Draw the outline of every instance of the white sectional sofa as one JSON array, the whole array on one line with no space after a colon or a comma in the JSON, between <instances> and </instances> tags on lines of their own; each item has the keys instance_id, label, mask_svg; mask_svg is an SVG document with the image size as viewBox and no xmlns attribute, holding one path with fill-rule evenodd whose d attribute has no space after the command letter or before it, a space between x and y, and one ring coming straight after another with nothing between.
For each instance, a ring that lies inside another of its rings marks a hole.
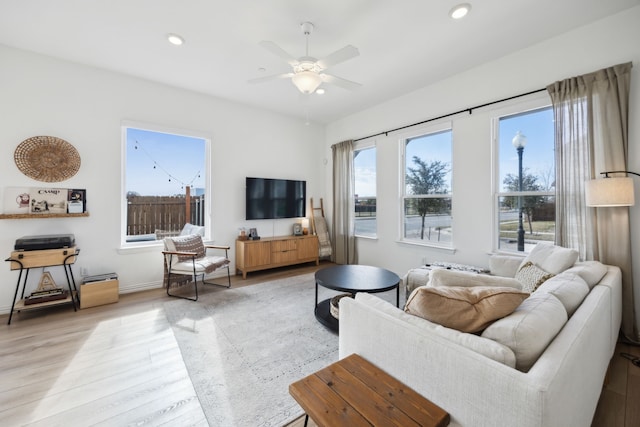
<instances>
[{"instance_id":1,"label":"white sectional sofa","mask_svg":"<svg viewBox=\"0 0 640 427\"><path fill-rule=\"evenodd\" d=\"M514 333L504 341L488 338L479 334L465 333L438 325L419 317L408 314L374 295L359 293L354 299L344 298L340 301L339 346L340 359L356 352L450 413L452 426L490 426L553 427L590 426L602 388L610 360L614 352L621 321L621 274L619 268L595 263L577 263L573 268L555 276L555 290L561 289L563 280L585 281L589 286L588 293L572 314L565 314L566 322L530 366L516 367L520 349L508 347L523 337ZM497 273L511 272L521 261L499 260L492 265ZM518 333L544 334L547 328L542 320L539 327L530 324ZM516 316L516 323L521 323L523 315L519 306L515 312L499 322L509 322L509 316ZM492 276L474 279L486 284ZM511 279L499 278L501 287ZM556 260L554 256L546 264Z\"/></svg>"}]
</instances>

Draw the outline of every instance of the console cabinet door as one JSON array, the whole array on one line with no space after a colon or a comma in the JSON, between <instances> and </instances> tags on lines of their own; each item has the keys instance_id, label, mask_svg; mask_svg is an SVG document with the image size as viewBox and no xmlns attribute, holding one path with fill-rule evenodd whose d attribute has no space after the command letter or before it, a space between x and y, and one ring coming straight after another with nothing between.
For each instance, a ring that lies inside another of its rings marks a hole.
<instances>
[{"instance_id":1,"label":"console cabinet door","mask_svg":"<svg viewBox=\"0 0 640 427\"><path fill-rule=\"evenodd\" d=\"M318 239L314 236L310 236L310 237L298 240L298 259L309 259L318 257Z\"/></svg>"},{"instance_id":2,"label":"console cabinet door","mask_svg":"<svg viewBox=\"0 0 640 427\"><path fill-rule=\"evenodd\" d=\"M244 268L249 268L271 264L271 243L267 241L263 242L258 241L254 241L249 243L245 242L244 261Z\"/></svg>"}]
</instances>

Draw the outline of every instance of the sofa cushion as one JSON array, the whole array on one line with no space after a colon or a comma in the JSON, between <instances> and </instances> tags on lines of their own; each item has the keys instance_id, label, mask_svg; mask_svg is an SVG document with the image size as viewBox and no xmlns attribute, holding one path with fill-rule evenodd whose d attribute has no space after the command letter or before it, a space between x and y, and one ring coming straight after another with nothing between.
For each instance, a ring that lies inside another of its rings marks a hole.
<instances>
[{"instance_id":1,"label":"sofa cushion","mask_svg":"<svg viewBox=\"0 0 640 427\"><path fill-rule=\"evenodd\" d=\"M495 276L508 277L513 278L517 272L522 262L522 257L502 255L492 255L489 259L490 274Z\"/></svg>"},{"instance_id":2,"label":"sofa cushion","mask_svg":"<svg viewBox=\"0 0 640 427\"><path fill-rule=\"evenodd\" d=\"M426 319L437 324L464 332L474 333L482 330L487 327L490 323L511 313L527 298L528 294L509 287L435 287L428 286L416 288L411 294L405 307L406 312Z\"/></svg>"},{"instance_id":3,"label":"sofa cushion","mask_svg":"<svg viewBox=\"0 0 640 427\"><path fill-rule=\"evenodd\" d=\"M561 302L551 293L534 292L530 297L523 301L512 314L496 321L486 328L482 334L483 337L492 339L512 349L516 357L516 368L524 372L528 371L568 320L567 313Z\"/></svg>"},{"instance_id":4,"label":"sofa cushion","mask_svg":"<svg viewBox=\"0 0 640 427\"><path fill-rule=\"evenodd\" d=\"M421 330L430 331L458 345L462 346L502 364L515 369L515 355L511 349L493 340L485 338L472 334L462 332L439 325L422 318L408 314L397 308L388 302L373 294L361 292L356 294L355 300L378 311Z\"/></svg>"},{"instance_id":5,"label":"sofa cushion","mask_svg":"<svg viewBox=\"0 0 640 427\"><path fill-rule=\"evenodd\" d=\"M529 261L520 267L514 278L521 283L523 291L530 293L534 291L547 280L553 277L555 275L546 271Z\"/></svg>"},{"instance_id":6,"label":"sofa cushion","mask_svg":"<svg viewBox=\"0 0 640 427\"><path fill-rule=\"evenodd\" d=\"M584 261L582 262L577 262L569 269L565 271L568 273L574 273L579 275L586 283L590 290L603 278L607 271L607 267L603 264L597 261Z\"/></svg>"},{"instance_id":7,"label":"sofa cushion","mask_svg":"<svg viewBox=\"0 0 640 427\"><path fill-rule=\"evenodd\" d=\"M571 273L568 270L563 273L552 278L544 282L536 291L538 293L552 293L562 303L570 318L580 305L590 290L587 284L579 275Z\"/></svg>"},{"instance_id":8,"label":"sofa cushion","mask_svg":"<svg viewBox=\"0 0 640 427\"><path fill-rule=\"evenodd\" d=\"M547 272L554 274L559 274L574 265L578 257L578 251L574 249L566 248L554 245L550 243L541 242L536 245L521 263L520 268L528 262L531 262Z\"/></svg>"},{"instance_id":9,"label":"sofa cushion","mask_svg":"<svg viewBox=\"0 0 640 427\"><path fill-rule=\"evenodd\" d=\"M428 285L433 287L446 286L472 287L479 286L493 286L514 288L520 290L522 285L512 277L507 277L493 276L485 274L481 274L442 269L433 269L430 275Z\"/></svg>"}]
</instances>

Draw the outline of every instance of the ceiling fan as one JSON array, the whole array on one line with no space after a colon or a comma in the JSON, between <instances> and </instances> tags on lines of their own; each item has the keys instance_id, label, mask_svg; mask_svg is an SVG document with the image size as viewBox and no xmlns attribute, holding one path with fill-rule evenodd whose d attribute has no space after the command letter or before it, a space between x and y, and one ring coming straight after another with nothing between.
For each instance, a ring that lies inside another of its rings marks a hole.
<instances>
[{"instance_id":1,"label":"ceiling fan","mask_svg":"<svg viewBox=\"0 0 640 427\"><path fill-rule=\"evenodd\" d=\"M310 22L305 22L301 24L301 28L306 38L306 47L305 56L296 59L285 51L275 43L270 41L263 41L259 44L267 50L285 60L293 68L292 72L281 74L268 76L249 80L250 83L258 83L285 78L291 78L292 83L304 94L313 94L322 83L327 83L339 86L346 89L352 90L361 86L361 84L328 74L324 73L327 68L355 57L359 55L358 49L354 46L348 45L319 60L310 56L308 50L309 36L315 26Z\"/></svg>"}]
</instances>

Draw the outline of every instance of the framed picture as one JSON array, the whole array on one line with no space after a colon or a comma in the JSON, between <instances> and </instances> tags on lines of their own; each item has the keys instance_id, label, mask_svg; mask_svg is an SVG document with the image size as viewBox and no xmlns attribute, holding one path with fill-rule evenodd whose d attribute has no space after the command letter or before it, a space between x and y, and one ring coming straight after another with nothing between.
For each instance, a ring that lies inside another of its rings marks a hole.
<instances>
[{"instance_id":1,"label":"framed picture","mask_svg":"<svg viewBox=\"0 0 640 427\"><path fill-rule=\"evenodd\" d=\"M250 228L249 233L249 238L252 239L258 239L259 237L256 228Z\"/></svg>"},{"instance_id":2,"label":"framed picture","mask_svg":"<svg viewBox=\"0 0 640 427\"><path fill-rule=\"evenodd\" d=\"M67 213L67 189L51 188L33 188L30 195L30 213L35 214L58 213Z\"/></svg>"},{"instance_id":3,"label":"framed picture","mask_svg":"<svg viewBox=\"0 0 640 427\"><path fill-rule=\"evenodd\" d=\"M293 233L295 236L299 236L303 234L302 224L298 223L295 223L293 226Z\"/></svg>"},{"instance_id":4,"label":"framed picture","mask_svg":"<svg viewBox=\"0 0 640 427\"><path fill-rule=\"evenodd\" d=\"M81 213L86 212L86 189L69 189L67 201L68 201L68 213Z\"/></svg>"}]
</instances>

